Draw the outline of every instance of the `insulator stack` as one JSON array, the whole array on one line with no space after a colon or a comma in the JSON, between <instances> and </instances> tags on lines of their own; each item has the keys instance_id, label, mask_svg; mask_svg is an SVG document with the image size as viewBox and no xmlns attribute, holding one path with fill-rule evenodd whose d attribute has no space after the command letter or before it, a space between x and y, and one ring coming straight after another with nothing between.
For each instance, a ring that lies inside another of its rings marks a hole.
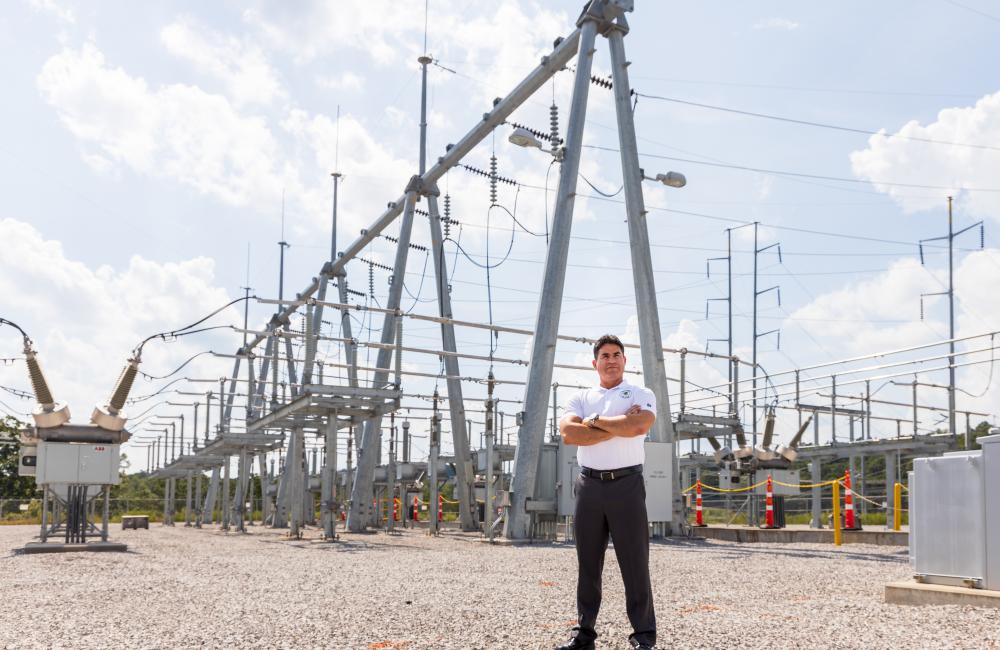
<instances>
[{"instance_id":1,"label":"insulator stack","mask_svg":"<svg viewBox=\"0 0 1000 650\"><path fill-rule=\"evenodd\" d=\"M559 133L559 126L558 107L554 102L550 107L550 137L553 150L557 148L560 142Z\"/></svg>"},{"instance_id":2,"label":"insulator stack","mask_svg":"<svg viewBox=\"0 0 1000 650\"><path fill-rule=\"evenodd\" d=\"M495 155L492 155L490 161L490 202L492 206L497 204L497 160Z\"/></svg>"},{"instance_id":3,"label":"insulator stack","mask_svg":"<svg viewBox=\"0 0 1000 650\"><path fill-rule=\"evenodd\" d=\"M374 298L374 280L373 265L369 264L368 272L369 288L369 296Z\"/></svg>"},{"instance_id":4,"label":"insulator stack","mask_svg":"<svg viewBox=\"0 0 1000 650\"><path fill-rule=\"evenodd\" d=\"M117 414L124 406L134 380L138 371L138 362L134 359L130 359L127 365L123 371L117 383L114 391L109 401L109 407L113 414Z\"/></svg>"},{"instance_id":5,"label":"insulator stack","mask_svg":"<svg viewBox=\"0 0 1000 650\"><path fill-rule=\"evenodd\" d=\"M450 194L446 193L444 197L443 209L444 211L444 239L450 239L450 230L451 220L450 216L451 212L451 201Z\"/></svg>"},{"instance_id":6,"label":"insulator stack","mask_svg":"<svg viewBox=\"0 0 1000 650\"><path fill-rule=\"evenodd\" d=\"M51 409L54 405L54 399L48 386L36 357L34 350L26 343L24 350L31 383L35 394L36 401L44 408Z\"/></svg>"}]
</instances>

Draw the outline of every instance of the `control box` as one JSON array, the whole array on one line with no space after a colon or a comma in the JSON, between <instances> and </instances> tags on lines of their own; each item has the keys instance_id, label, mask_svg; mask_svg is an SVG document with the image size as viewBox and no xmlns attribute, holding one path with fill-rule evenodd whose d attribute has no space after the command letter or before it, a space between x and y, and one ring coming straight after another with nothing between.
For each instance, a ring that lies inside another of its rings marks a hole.
<instances>
[{"instance_id":1,"label":"control box","mask_svg":"<svg viewBox=\"0 0 1000 650\"><path fill-rule=\"evenodd\" d=\"M674 491L674 443L665 443L644 441L645 458L643 476L646 489L646 504L648 520L652 522L670 522L672 518L672 502ZM581 469L577 461L577 447L566 445L559 441L558 487L558 516L572 516L575 511L575 501L574 486ZM546 476L539 472L539 481Z\"/></svg>"},{"instance_id":2,"label":"control box","mask_svg":"<svg viewBox=\"0 0 1000 650\"><path fill-rule=\"evenodd\" d=\"M38 485L52 484L117 485L119 482L120 444L39 441L37 447L37 461L35 469L35 480Z\"/></svg>"},{"instance_id":3,"label":"control box","mask_svg":"<svg viewBox=\"0 0 1000 650\"><path fill-rule=\"evenodd\" d=\"M18 476L35 476L37 463L37 445L31 444L32 445L21 443L19 450Z\"/></svg>"}]
</instances>

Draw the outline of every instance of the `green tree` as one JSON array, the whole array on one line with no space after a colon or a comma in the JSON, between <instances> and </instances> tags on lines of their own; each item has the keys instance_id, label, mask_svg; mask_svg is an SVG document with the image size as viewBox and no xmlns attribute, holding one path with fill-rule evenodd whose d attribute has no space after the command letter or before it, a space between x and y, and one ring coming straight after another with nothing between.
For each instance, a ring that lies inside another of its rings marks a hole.
<instances>
[{"instance_id":1,"label":"green tree","mask_svg":"<svg viewBox=\"0 0 1000 650\"><path fill-rule=\"evenodd\" d=\"M21 422L11 417L4 417L0 422L0 497L11 499L29 499L35 496L36 489L34 481L31 477L18 477L19 454L20 448L20 431L23 426Z\"/></svg>"}]
</instances>

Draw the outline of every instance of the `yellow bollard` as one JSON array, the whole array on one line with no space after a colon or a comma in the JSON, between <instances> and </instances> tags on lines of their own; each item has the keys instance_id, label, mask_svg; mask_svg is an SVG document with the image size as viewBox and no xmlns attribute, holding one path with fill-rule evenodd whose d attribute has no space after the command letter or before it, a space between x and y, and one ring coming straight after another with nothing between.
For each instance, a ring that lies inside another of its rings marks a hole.
<instances>
[{"instance_id":1,"label":"yellow bollard","mask_svg":"<svg viewBox=\"0 0 1000 650\"><path fill-rule=\"evenodd\" d=\"M894 485L894 501L893 512L894 516L893 525L893 531L901 531L902 490L903 485L897 481Z\"/></svg>"},{"instance_id":2,"label":"yellow bollard","mask_svg":"<svg viewBox=\"0 0 1000 650\"><path fill-rule=\"evenodd\" d=\"M839 480L832 483L832 506L833 510L832 514L834 537L834 544L839 547L842 543L842 537L840 515L840 487Z\"/></svg>"}]
</instances>

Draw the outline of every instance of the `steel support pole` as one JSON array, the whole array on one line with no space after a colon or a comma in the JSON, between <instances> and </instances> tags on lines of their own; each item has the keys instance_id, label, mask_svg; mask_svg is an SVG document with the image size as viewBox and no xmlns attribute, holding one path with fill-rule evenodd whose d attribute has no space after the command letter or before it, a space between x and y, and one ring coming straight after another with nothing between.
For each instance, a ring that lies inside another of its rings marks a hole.
<instances>
[{"instance_id":1,"label":"steel support pole","mask_svg":"<svg viewBox=\"0 0 1000 650\"><path fill-rule=\"evenodd\" d=\"M948 291L949 303L949 355L948 359L949 371L948 403L949 423L949 434L957 436L956 411L956 390L955 349L954 274L954 235L952 209L953 197L948 196L948 245L949 279ZM971 449L971 435L967 432L965 438L965 450Z\"/></svg>"},{"instance_id":2,"label":"steel support pole","mask_svg":"<svg viewBox=\"0 0 1000 650\"><path fill-rule=\"evenodd\" d=\"M476 515L473 494L474 471L472 466L470 446L465 413L460 369L457 355L443 355L449 401L449 412L456 462L456 492L459 503L459 516L462 530L469 531L476 529ZM458 352L454 326L450 321L453 317L448 281L448 275L436 197L429 197L429 220L437 291L439 316L450 320L441 324L442 350L449 352ZM408 461L408 440L404 447Z\"/></svg>"},{"instance_id":3,"label":"steel support pole","mask_svg":"<svg viewBox=\"0 0 1000 650\"><path fill-rule=\"evenodd\" d=\"M258 461L260 468L261 507L261 525L265 525L269 519L271 514L271 505L270 498L268 493L270 489L270 475L267 466L267 460L265 451L258 454Z\"/></svg>"},{"instance_id":4,"label":"steel support pole","mask_svg":"<svg viewBox=\"0 0 1000 650\"><path fill-rule=\"evenodd\" d=\"M223 431L228 430L236 395L236 390L237 380L239 376L240 365L243 357L237 354L229 385L228 394L226 398L225 408L222 414L223 421L220 424L220 436ZM222 402L221 398L222 390L220 386L220 406Z\"/></svg>"},{"instance_id":5,"label":"steel support pole","mask_svg":"<svg viewBox=\"0 0 1000 650\"><path fill-rule=\"evenodd\" d=\"M331 237L331 248L330 261L333 262L337 260L337 243L338 197L339 181L343 175L336 171L331 174L333 181L333 193L332 214ZM338 108L338 118L339 116L339 106Z\"/></svg>"},{"instance_id":6,"label":"steel support pole","mask_svg":"<svg viewBox=\"0 0 1000 650\"><path fill-rule=\"evenodd\" d=\"M200 470L196 473L195 480L195 509L194 525L197 529L202 527L203 508L202 495L202 473Z\"/></svg>"},{"instance_id":7,"label":"steel support pole","mask_svg":"<svg viewBox=\"0 0 1000 650\"><path fill-rule=\"evenodd\" d=\"M192 489L193 471L188 471L186 475L186 490L185 513L185 527L190 527L192 524Z\"/></svg>"},{"instance_id":8,"label":"steel support pole","mask_svg":"<svg viewBox=\"0 0 1000 650\"><path fill-rule=\"evenodd\" d=\"M260 370L260 381L256 383L252 399L252 407L248 420L256 419L262 414L265 401L264 396L267 384L268 374L274 347L276 344L274 336L269 336L266 343ZM252 358L250 364L252 369Z\"/></svg>"},{"instance_id":9,"label":"steel support pole","mask_svg":"<svg viewBox=\"0 0 1000 650\"><path fill-rule=\"evenodd\" d=\"M348 381L350 387L358 387L357 366L357 345L353 342L350 312L345 308L341 310L341 329L342 337L348 341L344 343L345 359L347 367ZM348 305L348 298L346 272L341 272L337 277L338 292L341 305Z\"/></svg>"},{"instance_id":10,"label":"steel support pole","mask_svg":"<svg viewBox=\"0 0 1000 650\"><path fill-rule=\"evenodd\" d=\"M210 419L212 392L208 391L206 394L205 417L204 440L203 446L207 446L209 443Z\"/></svg>"},{"instance_id":11,"label":"steel support pole","mask_svg":"<svg viewBox=\"0 0 1000 650\"><path fill-rule=\"evenodd\" d=\"M334 540L336 536L335 532L337 507L336 502L337 440L337 410L332 410L328 416L325 431L325 457L321 480L322 493L320 498L321 510L321 523L324 529L324 535L327 540Z\"/></svg>"},{"instance_id":12,"label":"steel support pole","mask_svg":"<svg viewBox=\"0 0 1000 650\"><path fill-rule=\"evenodd\" d=\"M811 490L811 517L810 528L822 528L822 523L821 519L822 511L822 487L813 487ZM815 458L810 461L811 477L811 482L815 485L821 481L821 459Z\"/></svg>"},{"instance_id":13,"label":"steel support pole","mask_svg":"<svg viewBox=\"0 0 1000 650\"><path fill-rule=\"evenodd\" d=\"M221 515L221 530L228 531L230 527L231 512L229 496L230 496L230 470L231 460L229 456L224 457L222 482Z\"/></svg>"},{"instance_id":14,"label":"steel support pole","mask_svg":"<svg viewBox=\"0 0 1000 650\"><path fill-rule=\"evenodd\" d=\"M381 424L381 416L377 416L365 422L358 453L357 470L353 484L347 526L351 532L362 532L372 520L371 500L373 492L374 471L377 464L378 440ZM400 305L414 213L420 187L419 177L413 177L407 190L387 304L387 309L398 310ZM389 382L389 365L392 359L393 348L385 347L379 349L373 381L373 388L385 388ZM387 345L392 343L395 337L397 314L385 313L380 342Z\"/></svg>"},{"instance_id":15,"label":"steel support pole","mask_svg":"<svg viewBox=\"0 0 1000 650\"><path fill-rule=\"evenodd\" d=\"M302 523L303 497L300 488L302 481L304 457L304 451L302 443L303 433L300 427L293 426L290 433L288 450L286 455L283 476L285 483L286 510L290 537L299 538Z\"/></svg>"},{"instance_id":16,"label":"steel support pole","mask_svg":"<svg viewBox=\"0 0 1000 650\"><path fill-rule=\"evenodd\" d=\"M165 479L164 482L163 505L163 519L161 523L162 526L168 526L168 514L169 492L170 479Z\"/></svg>"},{"instance_id":17,"label":"steel support pole","mask_svg":"<svg viewBox=\"0 0 1000 650\"><path fill-rule=\"evenodd\" d=\"M396 478L396 437L395 412L390 413L390 425L388 431L389 442L388 446L387 471L386 481L387 503L386 531L390 534L394 532L395 520L393 513L395 509L396 489L397 485Z\"/></svg>"},{"instance_id":18,"label":"steel support pole","mask_svg":"<svg viewBox=\"0 0 1000 650\"><path fill-rule=\"evenodd\" d=\"M103 542L107 542L108 538L110 518L110 485L105 485L103 491L103 506L102 521L101 538Z\"/></svg>"},{"instance_id":19,"label":"steel support pole","mask_svg":"<svg viewBox=\"0 0 1000 650\"><path fill-rule=\"evenodd\" d=\"M439 487L438 464L440 448L440 416L438 412L438 394L435 390L433 401L433 412L430 424L430 435L428 465L428 470L427 474L429 483L428 534L433 535L437 534L441 528L438 521L440 505L439 500Z\"/></svg>"},{"instance_id":20,"label":"steel support pole","mask_svg":"<svg viewBox=\"0 0 1000 650\"><path fill-rule=\"evenodd\" d=\"M290 338L284 336L286 356L286 362L288 373L289 390L292 398L296 397L299 393L297 373L295 366L295 359Z\"/></svg>"},{"instance_id":21,"label":"steel support pole","mask_svg":"<svg viewBox=\"0 0 1000 650\"><path fill-rule=\"evenodd\" d=\"M494 376L491 370L488 377L488 395L485 404L486 411L485 428L485 480L484 511L483 524L487 537L492 544L494 540L494 530L492 525L494 508L494 470L493 466L494 458L495 424L495 417L494 413L498 402L493 398L494 386Z\"/></svg>"},{"instance_id":22,"label":"steel support pole","mask_svg":"<svg viewBox=\"0 0 1000 650\"><path fill-rule=\"evenodd\" d=\"M617 118L636 305L637 311L644 382L657 398L658 416L649 434L651 441L673 444L675 439L670 406L657 301L642 188L642 172L640 168L630 96L628 66L624 46L624 35L628 28L623 17L619 17L614 26L606 34L610 49L612 78ZM679 527L684 520L683 505L676 477L672 486L672 521ZM674 471L673 476L678 477L678 472Z\"/></svg>"},{"instance_id":23,"label":"steel support pole","mask_svg":"<svg viewBox=\"0 0 1000 650\"><path fill-rule=\"evenodd\" d=\"M893 525L894 511L894 492L896 480L896 469L897 459L896 452L888 452L884 455L885 467L885 493L886 528L888 528Z\"/></svg>"},{"instance_id":24,"label":"steel support pole","mask_svg":"<svg viewBox=\"0 0 1000 650\"><path fill-rule=\"evenodd\" d=\"M246 489L248 485L248 471L247 452L245 448L241 448L239 454L237 484L234 497L236 531L246 533L246 502L247 498Z\"/></svg>"},{"instance_id":25,"label":"steel support pole","mask_svg":"<svg viewBox=\"0 0 1000 650\"><path fill-rule=\"evenodd\" d=\"M531 518L527 510L527 501L534 497L538 469L543 442L549 388L551 384L561 306L564 286L584 127L597 28L595 20L585 19L580 29L579 46L571 106L566 134L566 144L560 174L553 220L532 344L531 364L524 396L524 409L515 456L509 515L505 524L504 536L511 539L525 539L529 535Z\"/></svg>"},{"instance_id":26,"label":"steel support pole","mask_svg":"<svg viewBox=\"0 0 1000 650\"><path fill-rule=\"evenodd\" d=\"M168 503L169 521L169 526L174 526L175 522L176 500L176 487L177 479L174 478L169 479L170 485L170 498Z\"/></svg>"},{"instance_id":27,"label":"steel support pole","mask_svg":"<svg viewBox=\"0 0 1000 650\"><path fill-rule=\"evenodd\" d=\"M757 345L758 337L757 333L758 303L758 257L759 253L758 246L758 224L755 220L753 224L754 229L753 284L752 341L752 378L751 391L752 395L751 418L752 446L756 449L757 443L757 377L758 373L757 354Z\"/></svg>"}]
</instances>

